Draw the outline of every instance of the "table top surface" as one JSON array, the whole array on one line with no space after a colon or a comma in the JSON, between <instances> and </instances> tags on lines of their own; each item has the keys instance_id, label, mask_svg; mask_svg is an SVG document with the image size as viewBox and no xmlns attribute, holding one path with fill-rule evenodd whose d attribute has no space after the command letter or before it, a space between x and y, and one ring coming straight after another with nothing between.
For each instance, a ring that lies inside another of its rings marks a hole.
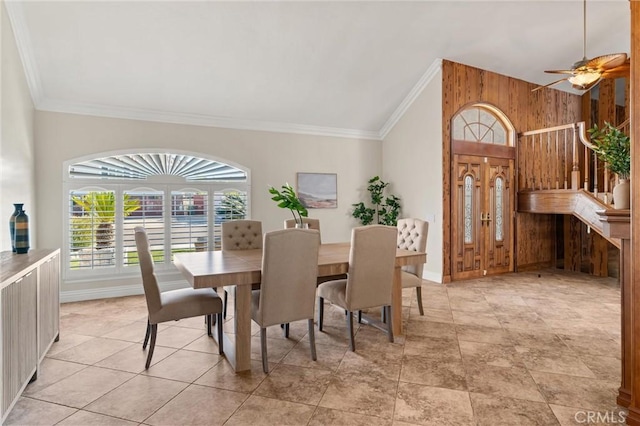
<instances>
[{"instance_id":1,"label":"table top surface","mask_svg":"<svg viewBox=\"0 0 640 426\"><path fill-rule=\"evenodd\" d=\"M262 249L250 249L252 250L213 251L178 253L174 255L174 263L194 287L213 287L232 284L241 285L259 283L262 258ZM347 273L350 248L350 243L332 243L330 244L321 244L318 259L318 276L328 276ZM418 264L426 262L426 253L398 249L396 255L396 267L412 264Z\"/></svg>"}]
</instances>

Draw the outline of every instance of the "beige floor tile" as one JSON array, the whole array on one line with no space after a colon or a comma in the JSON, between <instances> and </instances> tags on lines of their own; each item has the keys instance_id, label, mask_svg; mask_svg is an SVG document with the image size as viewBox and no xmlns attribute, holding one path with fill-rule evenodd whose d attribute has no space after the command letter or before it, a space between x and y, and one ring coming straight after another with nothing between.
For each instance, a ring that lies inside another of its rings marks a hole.
<instances>
[{"instance_id":1,"label":"beige floor tile","mask_svg":"<svg viewBox=\"0 0 640 426\"><path fill-rule=\"evenodd\" d=\"M619 407L613 407L612 409L604 411L599 411L581 408L571 407L550 404L550 407L558 420L561 426L572 426L590 424L596 424L600 425L607 424L625 424L627 413L626 409Z\"/></svg>"},{"instance_id":2,"label":"beige floor tile","mask_svg":"<svg viewBox=\"0 0 640 426\"><path fill-rule=\"evenodd\" d=\"M445 361L452 360L460 360L461 358L460 350L458 341L454 338L443 338L421 337L419 338L413 337L407 339L404 346L404 354L407 355L438 359Z\"/></svg>"},{"instance_id":3,"label":"beige floor tile","mask_svg":"<svg viewBox=\"0 0 640 426\"><path fill-rule=\"evenodd\" d=\"M424 316L417 315L413 315L412 311L411 321L426 321L448 323L453 323L453 317L450 309L437 309L432 307L428 308L424 307Z\"/></svg>"},{"instance_id":4,"label":"beige floor tile","mask_svg":"<svg viewBox=\"0 0 640 426\"><path fill-rule=\"evenodd\" d=\"M403 359L400 382L404 382L444 388L460 390L467 390L467 386L463 364L461 360L446 360L444 361L432 358L425 358L405 355Z\"/></svg>"},{"instance_id":5,"label":"beige floor tile","mask_svg":"<svg viewBox=\"0 0 640 426\"><path fill-rule=\"evenodd\" d=\"M275 425L284 426L290 426L307 425L316 407L309 405L271 399L258 396L252 394L243 404L228 420L225 426L271 426Z\"/></svg>"},{"instance_id":6,"label":"beige floor tile","mask_svg":"<svg viewBox=\"0 0 640 426\"><path fill-rule=\"evenodd\" d=\"M400 421L423 425L452 426L474 425L473 412L468 392L420 385L411 383L399 383L394 419Z\"/></svg>"},{"instance_id":7,"label":"beige floor tile","mask_svg":"<svg viewBox=\"0 0 640 426\"><path fill-rule=\"evenodd\" d=\"M103 396L87 406L86 410L133 421L141 422L151 415L179 393L186 388L187 384L175 381L139 375Z\"/></svg>"},{"instance_id":8,"label":"beige floor tile","mask_svg":"<svg viewBox=\"0 0 640 426\"><path fill-rule=\"evenodd\" d=\"M453 318L455 324L461 324L481 326L495 328L500 328L501 326L495 315L491 312L476 312L466 311L452 310L452 314Z\"/></svg>"},{"instance_id":9,"label":"beige floor tile","mask_svg":"<svg viewBox=\"0 0 640 426\"><path fill-rule=\"evenodd\" d=\"M219 353L219 349L218 345L213 337L210 337L206 334L184 347L184 349L192 351L204 352L208 353L217 354Z\"/></svg>"},{"instance_id":10,"label":"beige floor tile","mask_svg":"<svg viewBox=\"0 0 640 426\"><path fill-rule=\"evenodd\" d=\"M567 346L568 346L576 353L593 356L603 356L621 358L621 345L613 339L602 336L599 338L585 338L584 336L566 335L561 334L559 336Z\"/></svg>"},{"instance_id":11,"label":"beige floor tile","mask_svg":"<svg viewBox=\"0 0 640 426\"><path fill-rule=\"evenodd\" d=\"M195 381L212 367L221 361L223 357L219 355L183 350L179 350L154 365L152 365L142 373L146 375L191 383Z\"/></svg>"},{"instance_id":12,"label":"beige floor tile","mask_svg":"<svg viewBox=\"0 0 640 426\"><path fill-rule=\"evenodd\" d=\"M494 396L508 397L530 401L543 402L545 401L537 386L526 369L513 367L513 368L494 367L486 364L467 364L465 366L467 382L469 391Z\"/></svg>"},{"instance_id":13,"label":"beige floor tile","mask_svg":"<svg viewBox=\"0 0 640 426\"><path fill-rule=\"evenodd\" d=\"M559 424L554 414L545 402L537 402L501 397L490 396L477 393L470 393L474 413L478 426L507 426L520 425L543 426L551 426Z\"/></svg>"},{"instance_id":14,"label":"beige floor tile","mask_svg":"<svg viewBox=\"0 0 640 426\"><path fill-rule=\"evenodd\" d=\"M95 315L73 313L60 316L60 331L61 335L68 334L77 334L96 337L100 337L117 329L130 325L133 321L129 319L112 318Z\"/></svg>"},{"instance_id":15,"label":"beige floor tile","mask_svg":"<svg viewBox=\"0 0 640 426\"><path fill-rule=\"evenodd\" d=\"M523 330L509 330L509 333L511 340L515 346L520 348L520 352L526 352L523 348L535 349L546 352L550 354L572 354L573 352L565 342L565 341L556 334L552 332L539 332Z\"/></svg>"},{"instance_id":16,"label":"beige floor tile","mask_svg":"<svg viewBox=\"0 0 640 426\"><path fill-rule=\"evenodd\" d=\"M596 378L595 374L591 371L577 355L571 354L564 354L552 353L538 349L524 348L517 345L516 349L529 371L537 371L583 377L590 378Z\"/></svg>"},{"instance_id":17,"label":"beige floor tile","mask_svg":"<svg viewBox=\"0 0 640 426\"><path fill-rule=\"evenodd\" d=\"M98 367L108 368L137 374L144 371L149 348L142 350L142 345L139 343L132 345L121 351L110 356L95 364ZM175 348L168 348L156 345L153 355L151 367L177 351Z\"/></svg>"},{"instance_id":18,"label":"beige floor tile","mask_svg":"<svg viewBox=\"0 0 640 426\"><path fill-rule=\"evenodd\" d=\"M43 401L33 399L26 397L21 397L16 403L3 425L8 426L40 425L44 426L49 425L54 425L77 411L77 409Z\"/></svg>"},{"instance_id":19,"label":"beige floor tile","mask_svg":"<svg viewBox=\"0 0 640 426\"><path fill-rule=\"evenodd\" d=\"M372 377L353 373L343 374L334 376L319 404L322 407L392 419L398 382L378 376Z\"/></svg>"},{"instance_id":20,"label":"beige floor tile","mask_svg":"<svg viewBox=\"0 0 640 426\"><path fill-rule=\"evenodd\" d=\"M474 342L460 341L460 348L463 362L468 363L476 363L485 364L497 367L506 367L504 368L518 367L522 368L526 366L516 350L511 346Z\"/></svg>"},{"instance_id":21,"label":"beige floor tile","mask_svg":"<svg viewBox=\"0 0 640 426\"><path fill-rule=\"evenodd\" d=\"M135 344L128 342L102 338L97 338L85 342L64 351L51 356L53 358L73 362L90 365L94 364Z\"/></svg>"},{"instance_id":22,"label":"beige floor tile","mask_svg":"<svg viewBox=\"0 0 640 426\"><path fill-rule=\"evenodd\" d=\"M239 392L250 393L254 391L264 379L268 375L263 372L261 361L251 360L251 369L248 371L236 373L227 361L223 360L215 365L195 382L195 384L214 387ZM275 364L270 364L270 368L274 368Z\"/></svg>"},{"instance_id":23,"label":"beige floor tile","mask_svg":"<svg viewBox=\"0 0 640 426\"><path fill-rule=\"evenodd\" d=\"M193 425L207 425L211 426L224 424L227 420L250 395L241 393L197 385L191 385L184 390L143 423L156 426Z\"/></svg>"},{"instance_id":24,"label":"beige floor tile","mask_svg":"<svg viewBox=\"0 0 640 426\"><path fill-rule=\"evenodd\" d=\"M458 341L469 341L505 345L512 345L513 343L507 331L501 328L494 328L470 325L456 325L455 327L457 334Z\"/></svg>"},{"instance_id":25,"label":"beige floor tile","mask_svg":"<svg viewBox=\"0 0 640 426\"><path fill-rule=\"evenodd\" d=\"M56 403L73 407L82 408L135 376L130 373L95 367L90 366L37 392L33 393L33 398Z\"/></svg>"},{"instance_id":26,"label":"beige floor tile","mask_svg":"<svg viewBox=\"0 0 640 426\"><path fill-rule=\"evenodd\" d=\"M146 322L136 321L126 326L119 328L108 333L101 337L112 339L122 340L137 343L142 343L145 336L146 330ZM159 324L159 331L162 331L164 329L163 324Z\"/></svg>"},{"instance_id":27,"label":"beige floor tile","mask_svg":"<svg viewBox=\"0 0 640 426\"><path fill-rule=\"evenodd\" d=\"M197 329L174 326L158 331L157 336L156 344L168 347L178 348L183 348L206 334L206 329Z\"/></svg>"},{"instance_id":28,"label":"beige floor tile","mask_svg":"<svg viewBox=\"0 0 640 426\"><path fill-rule=\"evenodd\" d=\"M26 396L32 395L37 392L61 380L70 376L87 367L86 365L49 358L44 358L38 371L38 376L36 380L28 384L23 394Z\"/></svg>"},{"instance_id":29,"label":"beige floor tile","mask_svg":"<svg viewBox=\"0 0 640 426\"><path fill-rule=\"evenodd\" d=\"M284 364L310 368L316 368L333 371L337 370L347 350L347 348L329 345L316 344L317 361L311 360L310 346L308 341L302 341L297 344L283 359L280 363Z\"/></svg>"},{"instance_id":30,"label":"beige floor tile","mask_svg":"<svg viewBox=\"0 0 640 426\"><path fill-rule=\"evenodd\" d=\"M111 426L137 426L139 422L134 422L104 415L81 410L78 411L61 422L56 425L61 426L86 426L90 425Z\"/></svg>"},{"instance_id":31,"label":"beige floor tile","mask_svg":"<svg viewBox=\"0 0 640 426\"><path fill-rule=\"evenodd\" d=\"M356 426L390 426L392 421L383 418L334 410L322 407L318 407L314 413L308 425L309 426L343 425Z\"/></svg>"},{"instance_id":32,"label":"beige floor tile","mask_svg":"<svg viewBox=\"0 0 640 426\"><path fill-rule=\"evenodd\" d=\"M445 323L420 321L421 322L410 322L405 331L407 338L418 337L454 338L456 337L456 329L454 325Z\"/></svg>"},{"instance_id":33,"label":"beige floor tile","mask_svg":"<svg viewBox=\"0 0 640 426\"><path fill-rule=\"evenodd\" d=\"M267 339L267 347L268 361L271 363L279 363L293 348L297 343L295 340L273 339L269 337ZM251 359L260 360L262 359L260 336L254 336L251 340Z\"/></svg>"},{"instance_id":34,"label":"beige floor tile","mask_svg":"<svg viewBox=\"0 0 640 426\"><path fill-rule=\"evenodd\" d=\"M402 357L394 354L390 354L383 352L357 350L356 352L348 351L346 352L338 369L338 374L357 374L383 377L387 379L397 381L399 377L401 368Z\"/></svg>"},{"instance_id":35,"label":"beige floor tile","mask_svg":"<svg viewBox=\"0 0 640 426\"><path fill-rule=\"evenodd\" d=\"M395 357L399 358L403 351L403 345L405 341L405 336L394 336L394 342L389 342L388 336L386 332L368 325L362 325L355 335L355 341L356 351L365 352L382 352Z\"/></svg>"},{"instance_id":36,"label":"beige floor tile","mask_svg":"<svg viewBox=\"0 0 640 426\"><path fill-rule=\"evenodd\" d=\"M255 395L276 399L312 405L317 405L329 385L333 376L332 372L328 370L314 369L280 364L270 372L253 393Z\"/></svg>"},{"instance_id":37,"label":"beige floor tile","mask_svg":"<svg viewBox=\"0 0 640 426\"><path fill-rule=\"evenodd\" d=\"M58 353L65 351L80 344L84 343L90 340L95 339L95 337L83 335L68 333L61 333L60 338L58 342L54 342L51 347L47 353L47 356L51 357Z\"/></svg>"},{"instance_id":38,"label":"beige floor tile","mask_svg":"<svg viewBox=\"0 0 640 426\"><path fill-rule=\"evenodd\" d=\"M621 376L622 367L620 359L615 357L603 356L597 356L581 355L580 357L582 362L593 372L596 378L614 382L620 380Z\"/></svg>"},{"instance_id":39,"label":"beige floor tile","mask_svg":"<svg viewBox=\"0 0 640 426\"><path fill-rule=\"evenodd\" d=\"M532 370L531 374L548 403L573 407L584 407L596 411L608 411L615 403L619 382L613 382L587 378L570 376L562 374L555 374L533 371Z\"/></svg>"}]
</instances>

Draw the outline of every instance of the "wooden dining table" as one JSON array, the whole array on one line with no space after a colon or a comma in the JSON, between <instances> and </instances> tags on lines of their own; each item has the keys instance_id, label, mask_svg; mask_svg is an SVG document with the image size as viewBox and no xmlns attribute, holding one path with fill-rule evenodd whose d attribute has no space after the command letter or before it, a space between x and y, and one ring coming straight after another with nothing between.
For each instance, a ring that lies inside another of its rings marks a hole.
<instances>
[{"instance_id":1,"label":"wooden dining table","mask_svg":"<svg viewBox=\"0 0 640 426\"><path fill-rule=\"evenodd\" d=\"M233 340L225 333L221 336L214 335L217 341L222 337L225 356L237 372L250 370L251 344L251 291L253 286L261 282L262 249L251 250L214 251L179 253L174 254L174 263L193 288L215 288L236 285L233 321L235 334ZM402 316L402 299L401 266L426 263L426 253L397 249L392 291L392 325L394 335L403 335ZM321 244L318 259L318 277L329 277L348 273L349 261L350 243Z\"/></svg>"}]
</instances>

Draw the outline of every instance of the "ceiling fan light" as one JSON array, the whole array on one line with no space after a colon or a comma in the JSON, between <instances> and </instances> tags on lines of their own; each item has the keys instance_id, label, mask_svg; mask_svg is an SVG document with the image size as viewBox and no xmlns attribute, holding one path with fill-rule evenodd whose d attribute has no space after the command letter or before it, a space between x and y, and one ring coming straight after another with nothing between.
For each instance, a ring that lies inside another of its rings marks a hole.
<instances>
[{"instance_id":1,"label":"ceiling fan light","mask_svg":"<svg viewBox=\"0 0 640 426\"><path fill-rule=\"evenodd\" d=\"M588 71L579 73L567 79L575 88L577 88L584 90L588 89L601 79L602 75L602 71L592 70Z\"/></svg>"}]
</instances>

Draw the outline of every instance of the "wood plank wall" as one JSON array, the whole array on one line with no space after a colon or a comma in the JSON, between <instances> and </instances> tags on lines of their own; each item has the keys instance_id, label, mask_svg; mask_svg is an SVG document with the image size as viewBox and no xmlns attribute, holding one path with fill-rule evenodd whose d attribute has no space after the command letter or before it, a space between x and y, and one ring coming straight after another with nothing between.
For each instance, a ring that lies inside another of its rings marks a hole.
<instances>
[{"instance_id":1,"label":"wood plank wall","mask_svg":"<svg viewBox=\"0 0 640 426\"><path fill-rule=\"evenodd\" d=\"M444 188L450 188L452 167L451 148L451 120L458 111L467 105L479 102L489 103L503 111L518 132L571 123L581 120L582 105L580 96L548 88L531 93L536 85L513 78L457 63L445 60L443 64L443 152ZM517 244L516 251L516 269L521 270L550 266L555 260L556 222L553 215L518 214L516 221ZM445 282L451 281L451 194L445 189L443 197L444 208L443 227L444 257L443 273Z\"/></svg>"}]
</instances>

